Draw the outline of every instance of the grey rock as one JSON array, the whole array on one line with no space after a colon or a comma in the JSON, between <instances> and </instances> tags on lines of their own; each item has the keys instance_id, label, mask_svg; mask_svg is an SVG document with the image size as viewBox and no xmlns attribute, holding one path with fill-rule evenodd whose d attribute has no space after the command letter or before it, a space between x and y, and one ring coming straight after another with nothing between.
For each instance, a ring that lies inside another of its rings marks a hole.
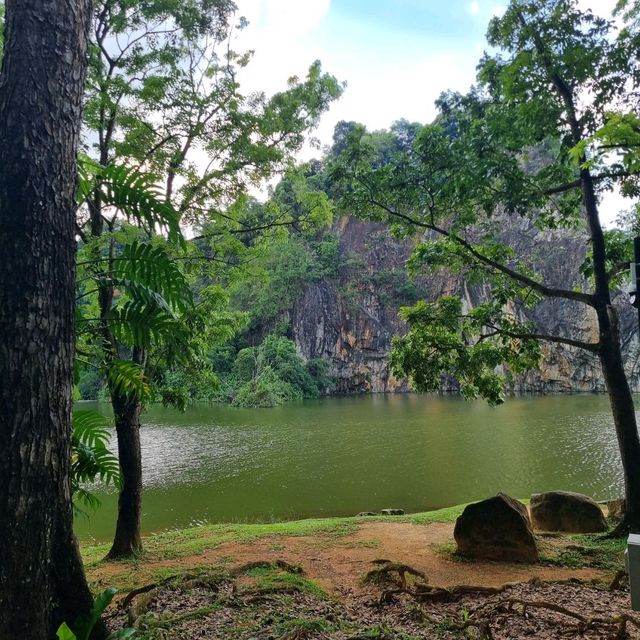
<instances>
[{"instance_id":1,"label":"grey rock","mask_svg":"<svg viewBox=\"0 0 640 640\"><path fill-rule=\"evenodd\" d=\"M405 265L415 241L392 239L384 225L342 216L335 221L332 232L338 239L341 261L335 276L305 283L291 307L279 320L290 324L291 334L299 353L304 359L323 358L330 362L336 393L347 394L408 391L407 381L392 376L388 361L392 337L406 333L406 326L398 316L399 307L413 304L416 299L434 300L443 295L458 295L464 302L465 308L472 309L490 300L490 292L486 286L465 283L460 274L443 271L417 279L412 285L405 277ZM496 215L494 220L497 240L514 247L516 254L532 261L546 282L570 288L584 284L579 269L589 247L585 233L579 230L540 231L529 219ZM562 345L547 343L542 345L542 361L539 369L512 378L511 389L516 392L605 392L605 387L597 355ZM586 341L597 340L597 320L593 310L573 301L550 298L531 309L521 309L522 321L531 321L541 332L567 336ZM638 346L636 314L622 291L614 291L614 302L619 315L625 365L633 390L639 389L639 369L634 365ZM454 392L459 388L454 380L444 379L441 391Z\"/></svg>"},{"instance_id":2,"label":"grey rock","mask_svg":"<svg viewBox=\"0 0 640 640\"><path fill-rule=\"evenodd\" d=\"M532 521L535 528L544 531L559 531L575 533L586 533L606 531L607 525L602 509L593 499L583 494L561 491L552 491L531 496L530 508Z\"/></svg>"},{"instance_id":3,"label":"grey rock","mask_svg":"<svg viewBox=\"0 0 640 640\"><path fill-rule=\"evenodd\" d=\"M533 563L538 562L539 558L529 516L525 505L507 495L500 493L493 497L467 506L456 522L454 532L458 553L474 559Z\"/></svg>"},{"instance_id":4,"label":"grey rock","mask_svg":"<svg viewBox=\"0 0 640 640\"><path fill-rule=\"evenodd\" d=\"M389 508L387 509L382 509L380 513L381 515L388 516L395 516L404 515L404 510L400 509Z\"/></svg>"}]
</instances>

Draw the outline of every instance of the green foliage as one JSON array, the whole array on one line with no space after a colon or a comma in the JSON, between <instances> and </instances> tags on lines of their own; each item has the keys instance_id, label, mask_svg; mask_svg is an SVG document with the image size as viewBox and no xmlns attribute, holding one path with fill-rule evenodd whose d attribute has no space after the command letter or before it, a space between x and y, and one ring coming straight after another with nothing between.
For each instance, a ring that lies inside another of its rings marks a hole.
<instances>
[{"instance_id":1,"label":"green foliage","mask_svg":"<svg viewBox=\"0 0 640 640\"><path fill-rule=\"evenodd\" d=\"M91 240L81 252L78 306L79 346L98 366L110 393L147 402L158 396L163 402L183 407L193 394L177 382L179 377L200 381L203 385L216 381L206 355L208 351L222 340L230 337L241 322L242 314L226 311L228 298L220 288L200 286L194 295L193 280L188 271L191 258L199 258L198 250L181 242L170 242L182 238L178 227L173 235L168 229L168 239L155 235L142 242L144 235L154 233L154 227L132 228L123 223L113 232ZM145 197L128 197L129 184L109 187L123 207L131 206L140 220L154 219L139 213L146 211L164 211L164 221L177 223L177 213L164 202L158 203L158 194L151 189ZM144 189L147 182L139 181L137 188ZM110 175L115 181L122 174L115 172ZM105 329L112 338L104 343Z\"/></svg>"},{"instance_id":2,"label":"green foliage","mask_svg":"<svg viewBox=\"0 0 640 640\"><path fill-rule=\"evenodd\" d=\"M402 308L401 316L411 327L404 337L394 339L391 366L395 375L409 377L414 387L419 391L437 391L441 386L445 375L453 376L459 384L462 395L469 399L483 397L493 404L500 404L504 399L504 377L497 372L499 365L507 365L512 373L521 373L538 364L540 355L538 342L521 337L526 334L527 328L513 318L506 317L497 304L484 304L464 313L461 300L453 297L443 297L434 303L419 302L414 308ZM471 344L468 336L479 336L477 340ZM482 331L487 327L495 327L491 333Z\"/></svg>"},{"instance_id":3,"label":"green foliage","mask_svg":"<svg viewBox=\"0 0 640 640\"><path fill-rule=\"evenodd\" d=\"M234 406L243 407L273 407L288 401L316 397L331 387L332 382L328 372L328 365L321 361L313 360L306 364L297 353L293 342L283 337L270 334L259 347L249 347L239 351L230 371L223 384L223 390L220 398L231 401Z\"/></svg>"},{"instance_id":4,"label":"green foliage","mask_svg":"<svg viewBox=\"0 0 640 640\"><path fill-rule=\"evenodd\" d=\"M181 2L158 0L98 0L95 5L84 117L90 143L80 161L78 229L83 241L79 278L79 349L88 364L98 366L111 394L126 394L144 402L154 398L182 407L194 397L209 397L218 383L208 354L244 324L244 314L229 310L227 297L206 286L212 282L225 288L236 278L234 273L260 242L260 232L290 224L315 225L330 218L331 208L326 195L291 173L293 211L277 201L258 209L247 195L248 189L290 166L306 135L343 88L315 62L304 79L291 79L286 89L270 98L260 93L244 94L237 83L236 72L248 64L252 55L234 52L229 45L233 28L244 28L244 18L233 26L235 6L230 0L189 0ZM186 243L179 225L189 223L202 236Z\"/></svg>"},{"instance_id":5,"label":"green foliage","mask_svg":"<svg viewBox=\"0 0 640 640\"><path fill-rule=\"evenodd\" d=\"M606 245L606 268L609 275L609 281L612 286L623 286L628 279L629 269L629 263L633 261L633 239L636 232L632 229L622 229L614 228L612 229L605 229L603 232ZM580 271L583 276L591 280L594 275L593 252L589 252L580 266Z\"/></svg>"},{"instance_id":6,"label":"green foliage","mask_svg":"<svg viewBox=\"0 0 640 640\"><path fill-rule=\"evenodd\" d=\"M79 178L77 199L80 206L84 206L89 199L99 197L103 206L113 208L125 216L128 222L133 222L149 235L165 232L171 242L183 241L179 225L179 213L164 197L162 190L158 186L159 176L113 162L103 167L84 154L80 154L78 161Z\"/></svg>"},{"instance_id":7,"label":"green foliage","mask_svg":"<svg viewBox=\"0 0 640 640\"><path fill-rule=\"evenodd\" d=\"M62 623L56 633L58 640L89 640L92 631L99 620L102 614L110 604L118 590L111 587L105 590L98 595L92 608L86 616L78 620L74 625L75 631L72 631L66 623ZM133 637L136 633L134 629L130 628L125 628L108 634L107 640L126 640Z\"/></svg>"},{"instance_id":8,"label":"green foliage","mask_svg":"<svg viewBox=\"0 0 640 640\"><path fill-rule=\"evenodd\" d=\"M319 238L307 238L297 233L265 243L256 258L251 277L240 279L234 285L232 296L235 305L250 314L251 325L258 327L271 327L284 312L291 309L297 297L306 285L327 278L337 278L340 261L339 242L336 236L322 233Z\"/></svg>"},{"instance_id":9,"label":"green foliage","mask_svg":"<svg viewBox=\"0 0 640 640\"><path fill-rule=\"evenodd\" d=\"M95 400L99 398L104 388L105 381L99 370L92 366L81 367L78 376L77 386L78 392L77 399L82 400Z\"/></svg>"},{"instance_id":10,"label":"green foliage","mask_svg":"<svg viewBox=\"0 0 640 640\"><path fill-rule=\"evenodd\" d=\"M118 460L110 451L107 446L111 435L108 429L109 422L102 416L92 411L73 411L73 425L71 445L72 451L71 482L75 509L77 513L83 513L77 502L94 511L100 504L99 499L82 485L98 480L107 485L120 486L120 468Z\"/></svg>"},{"instance_id":11,"label":"green foliage","mask_svg":"<svg viewBox=\"0 0 640 640\"><path fill-rule=\"evenodd\" d=\"M130 360L116 359L108 359L104 364L102 370L104 372L108 387L111 393L115 393L124 397L135 397L139 398L143 401L147 401L153 399L153 393L151 388L145 375L143 367L139 364Z\"/></svg>"},{"instance_id":12,"label":"green foliage","mask_svg":"<svg viewBox=\"0 0 640 640\"><path fill-rule=\"evenodd\" d=\"M229 0L190 0L186 2L166 2L162 0L145 0L142 9L135 0L101 0L96 3L85 111L86 127L96 133L95 154L106 165L116 157L122 163L158 176L167 200L191 223L205 224L215 220L225 226L229 207L253 185L286 167L322 114L341 93L343 87L332 77L323 73L319 62L313 63L304 79L292 78L286 89L270 97L258 92L246 96L237 82L237 72L251 62L251 52L239 53L231 49L231 30L245 27L242 17L234 26L234 4Z\"/></svg>"}]
</instances>

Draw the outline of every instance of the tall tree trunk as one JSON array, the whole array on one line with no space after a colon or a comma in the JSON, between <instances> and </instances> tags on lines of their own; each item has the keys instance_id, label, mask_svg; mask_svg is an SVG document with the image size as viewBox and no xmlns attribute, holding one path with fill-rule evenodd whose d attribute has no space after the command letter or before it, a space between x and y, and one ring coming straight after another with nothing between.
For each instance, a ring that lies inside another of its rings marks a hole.
<instances>
[{"instance_id":1,"label":"tall tree trunk","mask_svg":"<svg viewBox=\"0 0 640 640\"><path fill-rule=\"evenodd\" d=\"M112 400L118 443L118 448L122 479L122 486L119 497L116 531L112 546L107 557L112 558L129 557L142 550L142 545L140 528L142 496L142 461L140 441L140 424L141 402L136 398L127 398L117 394L112 394Z\"/></svg>"},{"instance_id":2,"label":"tall tree trunk","mask_svg":"<svg viewBox=\"0 0 640 640\"><path fill-rule=\"evenodd\" d=\"M86 67L87 36L90 17L90 0L6 0L5 50L0 81L0 348L0 640L18 638L40 640L52 637L62 621L72 623L93 605L73 533L70 479L70 450L74 341L75 213L76 158L81 120L81 103Z\"/></svg>"},{"instance_id":3,"label":"tall tree trunk","mask_svg":"<svg viewBox=\"0 0 640 640\"><path fill-rule=\"evenodd\" d=\"M107 557L112 558L128 557L142 551L141 530L142 478L142 459L140 439L140 417L142 406L140 399L134 393L128 397L120 393L111 393L118 444L118 448L122 479L122 486L119 497L116 531L112 546ZM145 361L145 350L134 346L132 360L142 367Z\"/></svg>"},{"instance_id":4,"label":"tall tree trunk","mask_svg":"<svg viewBox=\"0 0 640 640\"><path fill-rule=\"evenodd\" d=\"M615 309L611 306L600 312L599 316L606 314L607 318L600 318L601 334L600 360L610 401L624 474L625 496L626 505L624 519L615 530L614 535L622 535L631 531L640 533L640 441L632 395L624 369L620 346L619 326Z\"/></svg>"}]
</instances>

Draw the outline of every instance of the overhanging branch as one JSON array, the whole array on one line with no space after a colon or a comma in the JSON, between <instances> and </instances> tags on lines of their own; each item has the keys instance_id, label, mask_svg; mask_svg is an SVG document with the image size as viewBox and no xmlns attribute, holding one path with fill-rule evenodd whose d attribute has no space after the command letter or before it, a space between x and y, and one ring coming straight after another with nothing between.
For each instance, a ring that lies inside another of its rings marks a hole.
<instances>
[{"instance_id":1,"label":"overhanging branch","mask_svg":"<svg viewBox=\"0 0 640 640\"><path fill-rule=\"evenodd\" d=\"M592 307L596 306L594 296L581 292L546 286L530 277L490 258L474 248L472 244L459 236L444 229L432 223L422 221L397 211L384 204L372 198L370 203L380 208L392 216L403 220L420 228L432 231L455 242L477 261L495 270L524 285L546 297L561 298L579 302Z\"/></svg>"},{"instance_id":2,"label":"overhanging branch","mask_svg":"<svg viewBox=\"0 0 640 640\"><path fill-rule=\"evenodd\" d=\"M600 343L593 343L551 334L547 334L527 332L518 332L506 330L492 325L487 325L496 331L494 335L501 335L517 339L542 341L558 343L582 349L594 353L598 353L600 348Z\"/></svg>"}]
</instances>

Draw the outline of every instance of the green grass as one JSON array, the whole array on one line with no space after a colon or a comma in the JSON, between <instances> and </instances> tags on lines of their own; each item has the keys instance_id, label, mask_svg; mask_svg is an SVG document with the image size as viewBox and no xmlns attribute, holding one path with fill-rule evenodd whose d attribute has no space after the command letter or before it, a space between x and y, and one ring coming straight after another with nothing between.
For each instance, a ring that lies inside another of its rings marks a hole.
<instances>
[{"instance_id":1,"label":"green grass","mask_svg":"<svg viewBox=\"0 0 640 640\"><path fill-rule=\"evenodd\" d=\"M541 563L571 568L577 568L588 567L611 570L617 570L624 567L624 552L626 545L626 539L613 539L605 538L600 534L576 534L568 535L563 539L569 543L563 548L555 548L549 544L545 544L541 557Z\"/></svg>"},{"instance_id":2,"label":"green grass","mask_svg":"<svg viewBox=\"0 0 640 640\"><path fill-rule=\"evenodd\" d=\"M207 525L185 529L170 530L148 536L144 540L144 552L138 556L121 562L127 564L177 558L198 554L227 542L245 544L265 537L292 536L325 536L329 538L339 538L347 536L358 530L358 524L355 518L328 518L264 524L223 524ZM91 546L83 546L81 550L86 567L92 567L103 561L110 547L109 543Z\"/></svg>"},{"instance_id":3,"label":"green grass","mask_svg":"<svg viewBox=\"0 0 640 640\"><path fill-rule=\"evenodd\" d=\"M342 622L331 622L323 618L288 618L276 623L273 630L275 637L296 637L308 635L314 637L320 634L332 633L341 630L346 630L353 629L353 625Z\"/></svg>"},{"instance_id":4,"label":"green grass","mask_svg":"<svg viewBox=\"0 0 640 640\"><path fill-rule=\"evenodd\" d=\"M292 592L307 593L316 597L323 599L328 597L327 593L318 585L314 582L297 574L280 571L273 571L260 576L256 581L256 587L261 592Z\"/></svg>"},{"instance_id":5,"label":"green grass","mask_svg":"<svg viewBox=\"0 0 640 640\"><path fill-rule=\"evenodd\" d=\"M265 563L260 565L251 567L244 571L244 575L255 579L255 589L261 592L282 592L289 593L293 592L306 593L323 599L328 598L328 594L314 582L302 576L300 568L292 567L292 571L275 564Z\"/></svg>"},{"instance_id":6,"label":"green grass","mask_svg":"<svg viewBox=\"0 0 640 640\"><path fill-rule=\"evenodd\" d=\"M411 635L394 629L384 624L380 625L373 625L362 630L356 635L352 636L350 640L418 640L418 636Z\"/></svg>"},{"instance_id":7,"label":"green grass","mask_svg":"<svg viewBox=\"0 0 640 640\"><path fill-rule=\"evenodd\" d=\"M317 536L326 537L328 542L332 539L339 539L356 532L362 523L375 522L402 522L422 525L439 522L443 523L455 521L466 505L460 505L433 511L399 516L381 516L328 518L258 524L213 524L184 529L170 530L148 536L144 540L144 552L138 557L120 562L134 566L139 563L197 555L208 549L214 548L228 542L237 543L250 543L261 538L292 536ZM110 547L109 543L98 545L83 545L81 549L85 565L92 568L102 562Z\"/></svg>"}]
</instances>

